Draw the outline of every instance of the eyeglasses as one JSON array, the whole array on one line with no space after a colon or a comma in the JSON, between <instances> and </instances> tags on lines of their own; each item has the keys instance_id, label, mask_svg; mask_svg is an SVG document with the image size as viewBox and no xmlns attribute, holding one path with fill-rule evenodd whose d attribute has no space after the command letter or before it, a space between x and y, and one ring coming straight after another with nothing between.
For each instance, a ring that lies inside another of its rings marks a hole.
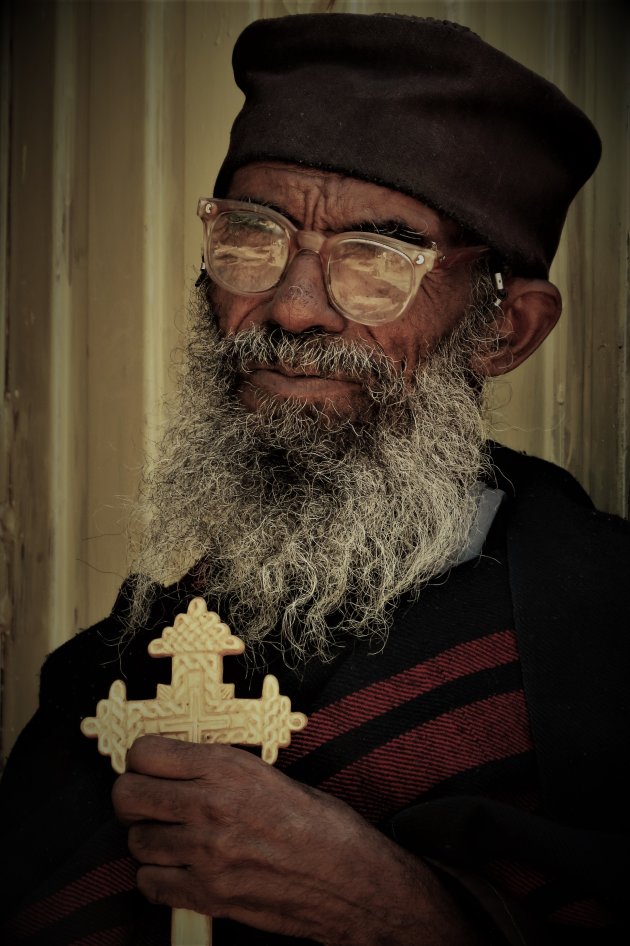
<instances>
[{"instance_id":1,"label":"eyeglasses","mask_svg":"<svg viewBox=\"0 0 630 946\"><path fill-rule=\"evenodd\" d=\"M415 297L423 277L429 272L448 268L456 263L472 261L487 251L487 247L466 247L449 252L448 256L441 255L435 244L426 248L375 233L348 232L326 237L316 232L299 230L286 218L274 210L251 203L227 199L200 198L197 211L204 228L204 263L211 280L234 294L253 295L268 292L279 284L289 264L297 253L307 250L319 254L327 292L331 305L347 319L366 325L376 325L393 321L402 315Z\"/></svg>"}]
</instances>

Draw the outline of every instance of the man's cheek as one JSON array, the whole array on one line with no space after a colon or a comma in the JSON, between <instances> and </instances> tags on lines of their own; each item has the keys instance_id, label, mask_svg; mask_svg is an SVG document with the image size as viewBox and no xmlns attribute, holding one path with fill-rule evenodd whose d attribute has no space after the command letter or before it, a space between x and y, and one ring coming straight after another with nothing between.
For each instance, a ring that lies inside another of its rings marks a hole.
<instances>
[{"instance_id":1,"label":"man's cheek","mask_svg":"<svg viewBox=\"0 0 630 946\"><path fill-rule=\"evenodd\" d=\"M208 300L215 317L217 326L223 335L233 335L255 324L262 324L264 317L261 311L260 296L239 296L229 292L218 286L210 284L208 291Z\"/></svg>"}]
</instances>

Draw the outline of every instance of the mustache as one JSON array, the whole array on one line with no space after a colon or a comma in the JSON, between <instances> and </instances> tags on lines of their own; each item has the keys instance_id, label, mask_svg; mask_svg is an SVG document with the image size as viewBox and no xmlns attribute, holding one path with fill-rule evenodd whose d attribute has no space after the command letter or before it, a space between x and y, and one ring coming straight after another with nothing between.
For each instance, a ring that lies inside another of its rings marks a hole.
<instances>
[{"instance_id":1,"label":"mustache","mask_svg":"<svg viewBox=\"0 0 630 946\"><path fill-rule=\"evenodd\" d=\"M335 337L317 329L297 334L292 333L280 326L250 326L235 334L217 337L215 350L228 370L235 374L246 374L257 368L284 368L324 377L332 377L361 382L374 386L399 382L402 376L402 368L398 368L382 353L377 350L368 348L356 342Z\"/></svg>"}]
</instances>

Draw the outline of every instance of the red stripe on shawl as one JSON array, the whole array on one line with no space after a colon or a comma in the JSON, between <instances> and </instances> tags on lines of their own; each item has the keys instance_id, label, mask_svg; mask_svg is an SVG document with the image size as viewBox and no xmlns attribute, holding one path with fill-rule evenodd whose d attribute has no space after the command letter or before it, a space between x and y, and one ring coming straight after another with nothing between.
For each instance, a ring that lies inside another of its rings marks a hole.
<instances>
[{"instance_id":1,"label":"red stripe on shawl","mask_svg":"<svg viewBox=\"0 0 630 946\"><path fill-rule=\"evenodd\" d=\"M112 895L135 889L137 864L131 857L125 857L101 865L73 881L58 891L26 908L10 921L9 928L13 934L22 937L28 936L64 918L84 906Z\"/></svg>"},{"instance_id":2,"label":"red stripe on shawl","mask_svg":"<svg viewBox=\"0 0 630 946\"><path fill-rule=\"evenodd\" d=\"M130 931L130 926L120 926L107 930L102 930L76 940L72 940L72 946L125 946L129 943Z\"/></svg>"},{"instance_id":3,"label":"red stripe on shawl","mask_svg":"<svg viewBox=\"0 0 630 946\"><path fill-rule=\"evenodd\" d=\"M311 714L306 729L294 735L291 744L281 752L281 764L283 768L297 761L330 740L415 698L445 684L483 670L506 664L518 659L515 633L509 629L458 645L420 664L363 688Z\"/></svg>"},{"instance_id":4,"label":"red stripe on shawl","mask_svg":"<svg viewBox=\"0 0 630 946\"><path fill-rule=\"evenodd\" d=\"M539 870L532 866L520 862L497 858L484 866L484 874L516 897L521 898L545 886L548 881L547 877Z\"/></svg>"},{"instance_id":5,"label":"red stripe on shawl","mask_svg":"<svg viewBox=\"0 0 630 946\"><path fill-rule=\"evenodd\" d=\"M610 929L613 918L611 913L605 905L593 899L585 899L573 902L557 909L550 916L550 920L559 925L595 929Z\"/></svg>"},{"instance_id":6,"label":"red stripe on shawl","mask_svg":"<svg viewBox=\"0 0 630 946\"><path fill-rule=\"evenodd\" d=\"M360 813L374 821L411 803L419 796L446 779L477 766L526 752L533 748L523 690L497 695L453 710L408 731L362 756L321 783L318 787L346 801Z\"/></svg>"}]
</instances>

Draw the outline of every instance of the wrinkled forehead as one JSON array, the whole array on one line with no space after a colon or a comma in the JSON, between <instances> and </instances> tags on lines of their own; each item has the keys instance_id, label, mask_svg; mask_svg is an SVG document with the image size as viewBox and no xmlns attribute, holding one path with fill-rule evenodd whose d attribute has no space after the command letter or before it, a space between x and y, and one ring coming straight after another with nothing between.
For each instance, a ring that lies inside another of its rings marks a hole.
<instances>
[{"instance_id":1,"label":"wrinkled forehead","mask_svg":"<svg viewBox=\"0 0 630 946\"><path fill-rule=\"evenodd\" d=\"M369 228L371 224L381 228L388 225L408 230L410 235L424 236L439 246L460 245L466 241L466 232L460 224L421 201L394 189L338 173L283 162L266 161L250 163L234 172L227 188L227 196L269 206L288 217L298 228L332 233Z\"/></svg>"}]
</instances>

